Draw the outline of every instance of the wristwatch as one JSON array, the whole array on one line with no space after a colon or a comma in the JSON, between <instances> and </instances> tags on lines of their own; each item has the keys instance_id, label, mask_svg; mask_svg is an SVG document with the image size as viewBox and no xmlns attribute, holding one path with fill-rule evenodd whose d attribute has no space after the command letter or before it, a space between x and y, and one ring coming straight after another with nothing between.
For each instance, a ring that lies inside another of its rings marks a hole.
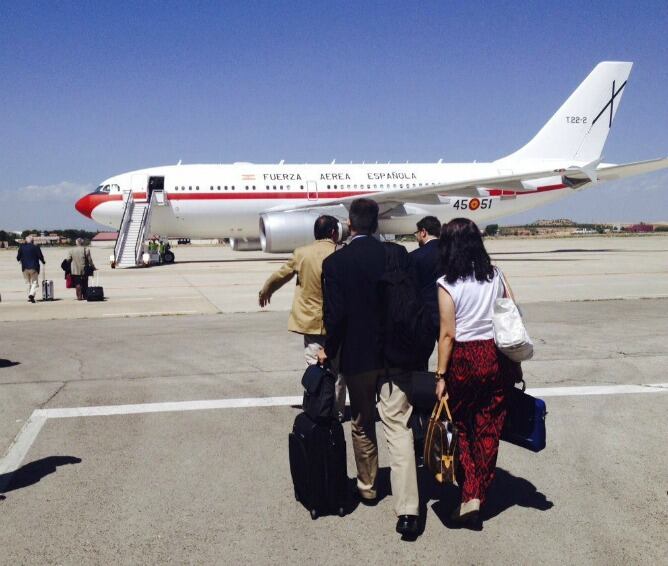
<instances>
[{"instance_id":1,"label":"wristwatch","mask_svg":"<svg viewBox=\"0 0 668 566\"><path fill-rule=\"evenodd\" d=\"M435 372L435 381L437 382L445 379L445 372L441 373L439 372Z\"/></svg>"}]
</instances>

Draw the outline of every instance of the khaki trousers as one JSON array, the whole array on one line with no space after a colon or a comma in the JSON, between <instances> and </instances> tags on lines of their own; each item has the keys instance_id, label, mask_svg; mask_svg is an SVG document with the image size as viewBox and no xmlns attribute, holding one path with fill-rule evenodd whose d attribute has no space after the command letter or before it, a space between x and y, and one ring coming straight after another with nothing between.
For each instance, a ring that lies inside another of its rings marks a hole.
<instances>
[{"instance_id":1,"label":"khaki trousers","mask_svg":"<svg viewBox=\"0 0 668 566\"><path fill-rule=\"evenodd\" d=\"M28 286L28 296L35 297L39 286L39 272L34 269L27 269L23 271L24 280Z\"/></svg>"},{"instance_id":2,"label":"khaki trousers","mask_svg":"<svg viewBox=\"0 0 668 566\"><path fill-rule=\"evenodd\" d=\"M317 363L317 355L320 349L324 346L325 340L325 335L316 335L304 334L304 352L307 365L313 365ZM330 361L331 371L337 375L337 379L335 385L335 390L336 408L337 412L343 413L345 409L346 399L346 385L344 377L338 370L338 355L335 359Z\"/></svg>"},{"instance_id":3,"label":"khaki trousers","mask_svg":"<svg viewBox=\"0 0 668 566\"><path fill-rule=\"evenodd\" d=\"M357 469L357 485L361 498L372 499L377 496L375 484L378 470L378 452L375 424L376 395L380 384L378 408L390 456L392 494L395 499L394 511L398 515L418 515L419 501L416 467L412 431L408 423L412 410L408 395L410 388L410 374L393 368L386 379L384 370L376 370L346 377L351 407L352 441Z\"/></svg>"}]
</instances>

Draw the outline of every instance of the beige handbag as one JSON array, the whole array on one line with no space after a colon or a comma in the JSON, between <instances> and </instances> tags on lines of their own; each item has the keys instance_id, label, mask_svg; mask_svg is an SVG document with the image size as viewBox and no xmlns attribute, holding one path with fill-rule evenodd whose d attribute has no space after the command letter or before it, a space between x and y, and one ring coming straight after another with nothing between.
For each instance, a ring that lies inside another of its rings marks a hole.
<instances>
[{"instance_id":1,"label":"beige handbag","mask_svg":"<svg viewBox=\"0 0 668 566\"><path fill-rule=\"evenodd\" d=\"M429 421L426 434L424 448L424 463L434 476L437 482L452 484L456 483L455 474L455 463L458 431L454 424L447 401L448 397L447 393L436 403ZM441 415L445 408L445 416Z\"/></svg>"}]
</instances>

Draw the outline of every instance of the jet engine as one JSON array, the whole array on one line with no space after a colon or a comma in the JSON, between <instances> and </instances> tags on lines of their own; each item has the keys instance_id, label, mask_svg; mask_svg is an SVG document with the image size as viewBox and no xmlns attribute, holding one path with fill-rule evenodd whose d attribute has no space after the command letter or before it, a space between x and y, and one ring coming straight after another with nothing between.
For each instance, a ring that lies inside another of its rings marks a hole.
<instances>
[{"instance_id":1,"label":"jet engine","mask_svg":"<svg viewBox=\"0 0 668 566\"><path fill-rule=\"evenodd\" d=\"M260 239L263 251L270 253L277 253L292 252L295 248L314 242L314 224L320 214L313 212L269 212L260 215ZM348 235L343 231L348 228L339 221L338 229L340 238Z\"/></svg>"},{"instance_id":2,"label":"jet engine","mask_svg":"<svg viewBox=\"0 0 668 566\"><path fill-rule=\"evenodd\" d=\"M258 251L262 249L260 239L254 238L249 239L245 238L230 238L229 240L232 250L237 251Z\"/></svg>"}]
</instances>

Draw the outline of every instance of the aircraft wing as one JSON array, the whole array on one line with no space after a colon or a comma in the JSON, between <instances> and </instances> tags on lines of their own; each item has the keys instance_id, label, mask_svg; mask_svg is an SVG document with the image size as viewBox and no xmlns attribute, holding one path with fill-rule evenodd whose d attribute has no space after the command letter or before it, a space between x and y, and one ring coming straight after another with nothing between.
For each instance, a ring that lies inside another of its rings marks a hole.
<instances>
[{"instance_id":1,"label":"aircraft wing","mask_svg":"<svg viewBox=\"0 0 668 566\"><path fill-rule=\"evenodd\" d=\"M269 209L265 212L286 212L300 210L319 210L343 206L347 208L353 200L363 197L376 201L383 209L407 202L421 202L432 198L436 199L441 194L473 194L477 187L502 186L506 189L521 192L527 192L526 188L522 185L522 181L551 177L564 174L565 169L534 171L518 174L493 176L465 179L449 183L415 188L399 189L360 194L336 199L328 199L321 202L307 202L296 205L284 205Z\"/></svg>"},{"instance_id":2,"label":"aircraft wing","mask_svg":"<svg viewBox=\"0 0 668 566\"><path fill-rule=\"evenodd\" d=\"M660 158L651 160L618 165L601 165L594 171L598 181L605 181L614 180L636 175L657 171L668 167L668 158ZM577 180L587 180L587 175L580 171L570 174L567 169L565 175L568 179Z\"/></svg>"}]
</instances>

